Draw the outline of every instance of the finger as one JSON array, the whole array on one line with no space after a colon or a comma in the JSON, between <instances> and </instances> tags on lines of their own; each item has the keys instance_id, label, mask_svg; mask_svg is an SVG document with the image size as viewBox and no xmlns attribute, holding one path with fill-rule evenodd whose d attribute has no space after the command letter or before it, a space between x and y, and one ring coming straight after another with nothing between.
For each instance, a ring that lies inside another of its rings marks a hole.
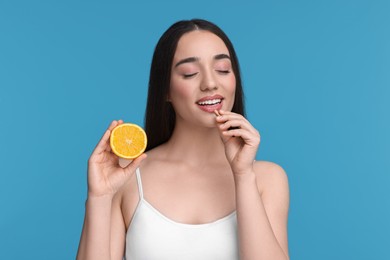
<instances>
[{"instance_id":1,"label":"finger","mask_svg":"<svg viewBox=\"0 0 390 260\"><path fill-rule=\"evenodd\" d=\"M107 130L106 131L97 145L94 150L92 154L100 154L106 150L109 145L108 141L110 137L110 132L111 131Z\"/></svg>"},{"instance_id":2,"label":"finger","mask_svg":"<svg viewBox=\"0 0 390 260\"><path fill-rule=\"evenodd\" d=\"M233 124L236 124L236 126L232 124L231 127L238 127L247 129L253 133L255 134L258 133L257 129L243 116L240 114L235 113L227 111L220 110L221 114L221 116L217 117L217 123L220 125L229 121L238 121ZM238 122L240 122L241 123L236 123Z\"/></svg>"},{"instance_id":3,"label":"finger","mask_svg":"<svg viewBox=\"0 0 390 260\"><path fill-rule=\"evenodd\" d=\"M228 120L223 123L220 123L219 126L220 130L225 131L223 130L227 130L231 128L238 128L245 129L255 134L257 131L249 122L242 117L239 117L241 118Z\"/></svg>"},{"instance_id":4,"label":"finger","mask_svg":"<svg viewBox=\"0 0 390 260\"><path fill-rule=\"evenodd\" d=\"M117 120L113 120L108 128L108 130L112 131L119 123L120 121L121 123L121 120L115 121Z\"/></svg>"},{"instance_id":5,"label":"finger","mask_svg":"<svg viewBox=\"0 0 390 260\"><path fill-rule=\"evenodd\" d=\"M125 123L124 122L121 118L120 120L119 118L117 126L118 125Z\"/></svg>"},{"instance_id":6,"label":"finger","mask_svg":"<svg viewBox=\"0 0 390 260\"><path fill-rule=\"evenodd\" d=\"M143 160L147 158L147 154L145 153L144 153L135 159L128 165L124 168L126 175L132 175L132 174L140 165Z\"/></svg>"},{"instance_id":7,"label":"finger","mask_svg":"<svg viewBox=\"0 0 390 260\"><path fill-rule=\"evenodd\" d=\"M225 122L229 120L241 120L247 122L245 123L249 123L249 121L244 117L241 115L232 113L230 114L226 114L219 116L216 117L216 121L219 123L221 123Z\"/></svg>"},{"instance_id":8,"label":"finger","mask_svg":"<svg viewBox=\"0 0 390 260\"><path fill-rule=\"evenodd\" d=\"M244 118L244 116L240 114L234 112L222 110L220 110L218 111L221 116L226 115L234 115L239 116Z\"/></svg>"},{"instance_id":9,"label":"finger","mask_svg":"<svg viewBox=\"0 0 390 260\"><path fill-rule=\"evenodd\" d=\"M114 120L115 121L112 121L110 125L106 131L103 135L99 142L95 148L93 152L93 154L99 154L107 150L108 149L110 149L109 140L112 129L114 129L118 122Z\"/></svg>"},{"instance_id":10,"label":"finger","mask_svg":"<svg viewBox=\"0 0 390 260\"><path fill-rule=\"evenodd\" d=\"M221 111L217 117L223 117L238 118L246 118L240 114L235 113L231 112L223 112Z\"/></svg>"},{"instance_id":11,"label":"finger","mask_svg":"<svg viewBox=\"0 0 390 260\"><path fill-rule=\"evenodd\" d=\"M246 144L256 146L254 145L258 145L260 142L260 135L256 135L246 130L242 129L233 129L231 130L223 131L222 134L226 137L239 137L243 139Z\"/></svg>"},{"instance_id":12,"label":"finger","mask_svg":"<svg viewBox=\"0 0 390 260\"><path fill-rule=\"evenodd\" d=\"M243 120L231 120L227 121L219 125L219 128L224 131L229 129L230 128L244 128L245 126L245 124L241 121Z\"/></svg>"},{"instance_id":13,"label":"finger","mask_svg":"<svg viewBox=\"0 0 390 260\"><path fill-rule=\"evenodd\" d=\"M121 124L123 124L123 120L119 119L121 120L116 121L114 120L110 125L108 129L109 129L111 133L113 129ZM107 145L105 151L110 152L112 151L110 150L112 150L110 145Z\"/></svg>"}]
</instances>

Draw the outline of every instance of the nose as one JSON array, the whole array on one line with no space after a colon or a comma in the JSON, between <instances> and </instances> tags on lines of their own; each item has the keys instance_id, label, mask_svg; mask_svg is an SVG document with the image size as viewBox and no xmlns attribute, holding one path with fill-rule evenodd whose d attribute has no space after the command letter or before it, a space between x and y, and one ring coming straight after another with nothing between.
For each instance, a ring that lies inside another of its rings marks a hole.
<instances>
[{"instance_id":1,"label":"nose","mask_svg":"<svg viewBox=\"0 0 390 260\"><path fill-rule=\"evenodd\" d=\"M205 70L203 74L203 79L201 83L201 90L203 91L207 91L214 90L218 89L218 86L213 74L211 71L207 71Z\"/></svg>"}]
</instances>

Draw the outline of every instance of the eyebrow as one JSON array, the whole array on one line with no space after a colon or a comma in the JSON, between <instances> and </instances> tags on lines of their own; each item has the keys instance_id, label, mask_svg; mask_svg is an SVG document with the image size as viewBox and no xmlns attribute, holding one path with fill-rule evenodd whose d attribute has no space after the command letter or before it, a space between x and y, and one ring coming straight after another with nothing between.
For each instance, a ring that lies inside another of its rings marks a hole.
<instances>
[{"instance_id":1,"label":"eyebrow","mask_svg":"<svg viewBox=\"0 0 390 260\"><path fill-rule=\"evenodd\" d=\"M176 63L175 66L176 67L177 67L182 64L187 63L198 62L199 60L199 58L197 57L190 57L183 59ZM230 56L226 54L218 54L214 56L214 58L215 60L228 59L230 60Z\"/></svg>"},{"instance_id":2,"label":"eyebrow","mask_svg":"<svg viewBox=\"0 0 390 260\"><path fill-rule=\"evenodd\" d=\"M215 60L228 59L230 60L230 56L226 54L219 54L214 57Z\"/></svg>"},{"instance_id":3,"label":"eyebrow","mask_svg":"<svg viewBox=\"0 0 390 260\"><path fill-rule=\"evenodd\" d=\"M184 63L190 63L199 61L199 58L195 57L191 57L183 59L176 63L175 67L179 67L178 66Z\"/></svg>"}]
</instances>

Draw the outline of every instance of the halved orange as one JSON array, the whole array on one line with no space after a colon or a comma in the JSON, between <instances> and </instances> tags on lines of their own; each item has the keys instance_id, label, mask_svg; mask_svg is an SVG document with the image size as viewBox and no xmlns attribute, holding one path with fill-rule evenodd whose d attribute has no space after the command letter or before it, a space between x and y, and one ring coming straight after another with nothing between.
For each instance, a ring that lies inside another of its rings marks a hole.
<instances>
[{"instance_id":1,"label":"halved orange","mask_svg":"<svg viewBox=\"0 0 390 260\"><path fill-rule=\"evenodd\" d=\"M118 156L122 158L129 159L133 159L141 155L145 151L147 144L147 138L146 134L143 129L139 126L135 124L128 123L124 123L117 126L112 130L110 138L110 145L113 152Z\"/></svg>"}]
</instances>

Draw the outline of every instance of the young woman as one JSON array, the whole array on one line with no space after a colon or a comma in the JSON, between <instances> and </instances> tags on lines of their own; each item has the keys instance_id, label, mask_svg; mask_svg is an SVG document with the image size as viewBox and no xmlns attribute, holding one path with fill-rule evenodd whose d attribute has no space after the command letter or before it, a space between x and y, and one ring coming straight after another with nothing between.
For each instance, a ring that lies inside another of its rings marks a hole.
<instances>
[{"instance_id":1,"label":"young woman","mask_svg":"<svg viewBox=\"0 0 390 260\"><path fill-rule=\"evenodd\" d=\"M148 137L148 151L124 168L119 166L118 159L110 150L109 141L110 131L123 121L113 121L94 150L88 162L88 194L84 224L77 259L165 259L194 259L211 260L250 259L259 260L288 259L287 224L289 201L288 181L284 170L275 163L254 160L261 140L259 133L244 116L243 97L238 61L233 46L225 34L215 25L203 19L176 22L162 35L155 49L151 68L145 126Z\"/></svg>"}]
</instances>

